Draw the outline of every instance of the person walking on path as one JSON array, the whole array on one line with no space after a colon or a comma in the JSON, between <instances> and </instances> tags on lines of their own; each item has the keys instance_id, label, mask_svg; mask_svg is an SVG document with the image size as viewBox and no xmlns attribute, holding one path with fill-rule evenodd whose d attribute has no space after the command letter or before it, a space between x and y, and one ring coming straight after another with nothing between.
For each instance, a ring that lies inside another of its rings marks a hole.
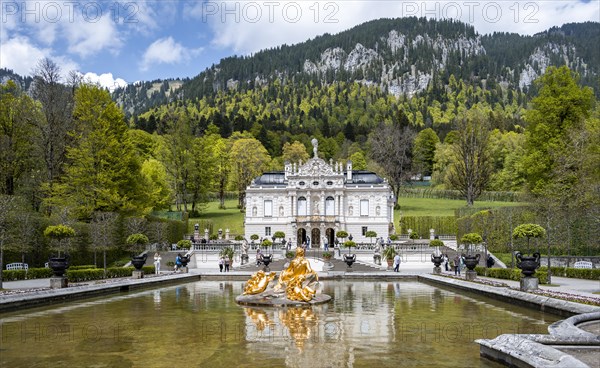
<instances>
[{"instance_id":1,"label":"person walking on path","mask_svg":"<svg viewBox=\"0 0 600 368\"><path fill-rule=\"evenodd\" d=\"M178 253L175 260L175 266L174 271L177 272L182 265L181 258L182 257L180 253Z\"/></svg>"},{"instance_id":2,"label":"person walking on path","mask_svg":"<svg viewBox=\"0 0 600 368\"><path fill-rule=\"evenodd\" d=\"M162 258L158 252L156 252L154 256L154 262L155 270L155 274L160 274L160 266Z\"/></svg>"},{"instance_id":3,"label":"person walking on path","mask_svg":"<svg viewBox=\"0 0 600 368\"><path fill-rule=\"evenodd\" d=\"M218 264L219 268L219 271L222 272L223 272L225 262L224 257L220 257Z\"/></svg>"},{"instance_id":4,"label":"person walking on path","mask_svg":"<svg viewBox=\"0 0 600 368\"><path fill-rule=\"evenodd\" d=\"M394 272L399 272L399 268L401 260L399 254L396 254L393 261L394 269L393 267Z\"/></svg>"}]
</instances>

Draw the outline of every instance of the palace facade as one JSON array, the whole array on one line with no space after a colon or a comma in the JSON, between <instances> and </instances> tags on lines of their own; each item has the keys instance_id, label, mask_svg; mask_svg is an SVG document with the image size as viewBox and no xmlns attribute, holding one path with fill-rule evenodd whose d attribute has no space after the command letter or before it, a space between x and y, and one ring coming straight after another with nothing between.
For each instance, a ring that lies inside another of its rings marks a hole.
<instances>
[{"instance_id":1,"label":"palace facade","mask_svg":"<svg viewBox=\"0 0 600 368\"><path fill-rule=\"evenodd\" d=\"M375 231L378 237L387 238L394 223L393 212L394 201L393 194L386 180L369 171L353 171L351 162L347 162L345 169L341 163L326 162L317 156L317 141L313 138L314 156L305 163L293 164L286 163L284 172L268 172L255 179L246 190L245 236L248 240L254 233L262 238L271 238L276 231L283 231L286 235L286 240L291 240L293 244L301 244L310 240L311 247L321 246L326 239L330 246L334 244L336 231L346 230L355 242L371 242L366 236L367 231Z\"/></svg>"}]
</instances>

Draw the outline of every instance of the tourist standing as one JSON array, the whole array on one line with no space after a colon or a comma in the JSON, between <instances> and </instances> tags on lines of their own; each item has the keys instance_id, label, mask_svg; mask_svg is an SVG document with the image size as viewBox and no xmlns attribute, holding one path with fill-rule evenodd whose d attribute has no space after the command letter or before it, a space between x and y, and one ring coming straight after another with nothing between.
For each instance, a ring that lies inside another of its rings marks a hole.
<instances>
[{"instance_id":1,"label":"tourist standing","mask_svg":"<svg viewBox=\"0 0 600 368\"><path fill-rule=\"evenodd\" d=\"M487 268L492 268L495 263L495 261L491 255L488 255L487 261L486 262Z\"/></svg>"},{"instance_id":2,"label":"tourist standing","mask_svg":"<svg viewBox=\"0 0 600 368\"><path fill-rule=\"evenodd\" d=\"M160 274L160 266L162 258L158 252L156 252L154 256L154 262L155 270L155 274Z\"/></svg>"},{"instance_id":3,"label":"tourist standing","mask_svg":"<svg viewBox=\"0 0 600 368\"><path fill-rule=\"evenodd\" d=\"M323 237L324 251L328 251L328 242L327 237Z\"/></svg>"},{"instance_id":4,"label":"tourist standing","mask_svg":"<svg viewBox=\"0 0 600 368\"><path fill-rule=\"evenodd\" d=\"M223 272L225 261L223 256L221 256L218 263L220 273L221 272Z\"/></svg>"},{"instance_id":5,"label":"tourist standing","mask_svg":"<svg viewBox=\"0 0 600 368\"><path fill-rule=\"evenodd\" d=\"M399 272L399 268L401 260L401 259L399 254L396 254L393 261L394 268L394 272Z\"/></svg>"},{"instance_id":6,"label":"tourist standing","mask_svg":"<svg viewBox=\"0 0 600 368\"><path fill-rule=\"evenodd\" d=\"M444 254L444 261L445 271L448 272L449 270L449 259L447 254Z\"/></svg>"},{"instance_id":7,"label":"tourist standing","mask_svg":"<svg viewBox=\"0 0 600 368\"><path fill-rule=\"evenodd\" d=\"M260 249L260 248L257 249L256 260L256 266L260 266L260 265L262 262L263 258L262 253Z\"/></svg>"},{"instance_id":8,"label":"tourist standing","mask_svg":"<svg viewBox=\"0 0 600 368\"><path fill-rule=\"evenodd\" d=\"M229 272L230 262L231 262L229 258L230 257L225 257L224 265L225 267L225 272Z\"/></svg>"},{"instance_id":9,"label":"tourist standing","mask_svg":"<svg viewBox=\"0 0 600 368\"><path fill-rule=\"evenodd\" d=\"M457 254L452 261L452 265L454 269L454 274L456 275L460 275L460 263L461 261L459 255Z\"/></svg>"}]
</instances>

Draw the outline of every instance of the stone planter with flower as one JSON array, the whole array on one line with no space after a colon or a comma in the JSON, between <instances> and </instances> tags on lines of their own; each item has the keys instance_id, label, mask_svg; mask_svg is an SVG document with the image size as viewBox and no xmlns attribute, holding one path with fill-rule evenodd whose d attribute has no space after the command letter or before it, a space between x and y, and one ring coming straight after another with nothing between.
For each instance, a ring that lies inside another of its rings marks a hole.
<instances>
[{"instance_id":1,"label":"stone planter with flower","mask_svg":"<svg viewBox=\"0 0 600 368\"><path fill-rule=\"evenodd\" d=\"M387 270L392 270L393 268L393 261L396 254L396 252L393 246L387 246L383 251L382 255L385 260L386 260L387 264Z\"/></svg>"},{"instance_id":2,"label":"stone planter with flower","mask_svg":"<svg viewBox=\"0 0 600 368\"><path fill-rule=\"evenodd\" d=\"M68 286L68 281L64 274L69 267L70 259L68 252L71 246L70 239L76 235L75 231L72 227L61 224L60 225L48 226L44 231L44 236L45 236L51 239L51 248L57 251L58 255L52 255L48 261L48 267L52 269L54 274L50 281L51 288L64 288Z\"/></svg>"},{"instance_id":3,"label":"stone planter with flower","mask_svg":"<svg viewBox=\"0 0 600 368\"><path fill-rule=\"evenodd\" d=\"M139 233L135 233L137 234L132 234L127 237L126 242L131 252L131 262L135 269L132 274L132 278L136 279L143 278L144 274L142 270L147 258L147 253L145 252L145 248L149 241L148 237L146 235Z\"/></svg>"},{"instance_id":4,"label":"stone planter with flower","mask_svg":"<svg viewBox=\"0 0 600 368\"><path fill-rule=\"evenodd\" d=\"M323 262L324 262L323 267L323 271L329 271L334 269L334 265L331 261L332 256L333 258L333 253L332 253L328 251L324 251L322 254Z\"/></svg>"},{"instance_id":5,"label":"stone planter with flower","mask_svg":"<svg viewBox=\"0 0 600 368\"><path fill-rule=\"evenodd\" d=\"M440 266L443 262L443 256L439 248L445 244L442 241L438 239L433 239L435 240L431 240L429 245L430 247L434 247L436 248L435 253L431 253L431 260L434 264L435 268L434 266L433 273L436 274L441 274L441 270Z\"/></svg>"},{"instance_id":6,"label":"stone planter with flower","mask_svg":"<svg viewBox=\"0 0 600 368\"><path fill-rule=\"evenodd\" d=\"M470 233L463 235L459 242L467 246L467 253L462 255L463 260L468 270L465 274L465 278L468 280L474 280L478 274L474 270L479 263L480 257L481 257L479 253L473 254L474 251L473 246L483 243L483 239L480 234L476 233Z\"/></svg>"},{"instance_id":7,"label":"stone planter with flower","mask_svg":"<svg viewBox=\"0 0 600 368\"><path fill-rule=\"evenodd\" d=\"M521 270L523 276L520 281L520 289L523 291L529 291L538 289L539 284L539 280L534 276L536 269L540 267L540 253L537 251L528 256L518 251L515 256L517 260L516 266ZM512 235L514 239L527 239L527 252L530 253L530 238L539 238L545 236L546 232L544 228L536 224L529 223L527 224L521 224L514 229Z\"/></svg>"}]
</instances>

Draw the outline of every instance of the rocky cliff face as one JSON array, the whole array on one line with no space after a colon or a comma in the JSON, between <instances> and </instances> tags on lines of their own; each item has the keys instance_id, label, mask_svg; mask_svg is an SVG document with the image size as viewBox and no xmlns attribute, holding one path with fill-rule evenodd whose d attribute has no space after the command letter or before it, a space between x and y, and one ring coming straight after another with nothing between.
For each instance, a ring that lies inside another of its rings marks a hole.
<instances>
[{"instance_id":1,"label":"rocky cliff face","mask_svg":"<svg viewBox=\"0 0 600 368\"><path fill-rule=\"evenodd\" d=\"M358 42L348 54L340 47L326 49L317 60L305 60L303 72L311 74L323 74L329 71L337 72L343 69L351 74L360 70L365 74L369 68L381 70L375 81L367 78L357 81L368 84L378 84L396 96L405 95L411 96L426 89L432 77L432 69L441 70L447 66L449 53L457 53L466 58L481 55L485 55L486 51L481 42L480 37L470 38L460 35L453 39L444 38L440 35L431 38L428 34L418 35L413 39L393 29L386 35L381 37L375 49L366 47ZM430 50L425 57L433 67L428 70L421 70L414 62L424 50ZM389 56L385 58L381 54L386 54Z\"/></svg>"}]
</instances>

